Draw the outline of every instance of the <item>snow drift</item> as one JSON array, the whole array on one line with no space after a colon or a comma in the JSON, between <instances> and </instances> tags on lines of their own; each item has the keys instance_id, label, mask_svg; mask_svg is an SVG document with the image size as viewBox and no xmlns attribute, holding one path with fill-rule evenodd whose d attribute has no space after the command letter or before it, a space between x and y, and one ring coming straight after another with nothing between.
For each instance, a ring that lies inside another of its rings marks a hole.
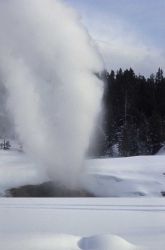
<instances>
[{"instance_id":1,"label":"snow drift","mask_svg":"<svg viewBox=\"0 0 165 250\"><path fill-rule=\"evenodd\" d=\"M1 242L2 242L3 249L8 250L21 250L22 248L25 250L46 250L44 249L51 250L141 250L139 249L144 250L144 248L138 248L128 242L122 238L118 236L114 235L103 235L93 236L86 238L76 236L60 234L61 235L57 235L41 236L35 235L35 239L34 237L29 237L29 239L23 238L12 239L8 240L3 238Z\"/></svg>"},{"instance_id":2,"label":"snow drift","mask_svg":"<svg viewBox=\"0 0 165 250\"><path fill-rule=\"evenodd\" d=\"M156 155L154 156L139 156L133 157L113 158L88 160L86 166L86 173L83 177L84 187L90 192L91 192L97 196L110 197L145 197L143 196L152 197L162 197L165 193L165 168L164 164L165 160L165 156L161 155Z\"/></svg>"},{"instance_id":3,"label":"snow drift","mask_svg":"<svg viewBox=\"0 0 165 250\"><path fill-rule=\"evenodd\" d=\"M94 236L81 239L81 240L79 243L80 249L87 250L124 250L133 250L137 249L137 248L125 240L118 236L114 235L96 235L98 236Z\"/></svg>"},{"instance_id":4,"label":"snow drift","mask_svg":"<svg viewBox=\"0 0 165 250\"><path fill-rule=\"evenodd\" d=\"M9 97L8 105L11 113L14 120L16 131L24 146L25 151L47 169L50 177L67 185L70 187L75 186L81 172L84 157L88 147L92 130L101 108L102 84L100 80L96 77L96 73L102 71L102 64L95 47L88 34L82 25L76 13L61 1L57 0L47 0L43 1L37 0L12 0L4 1L0 0L0 36L1 40L0 49L0 73L3 81L8 91Z\"/></svg>"}]
</instances>

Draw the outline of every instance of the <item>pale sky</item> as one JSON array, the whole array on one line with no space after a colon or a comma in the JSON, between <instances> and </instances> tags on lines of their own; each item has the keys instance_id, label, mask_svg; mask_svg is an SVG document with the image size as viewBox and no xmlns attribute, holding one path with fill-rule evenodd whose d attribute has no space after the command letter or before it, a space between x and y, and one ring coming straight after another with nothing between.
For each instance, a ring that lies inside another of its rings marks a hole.
<instances>
[{"instance_id":1,"label":"pale sky","mask_svg":"<svg viewBox=\"0 0 165 250\"><path fill-rule=\"evenodd\" d=\"M108 70L122 68L127 68L132 67L137 74L144 74L148 76L152 73L155 73L160 66L165 71L165 0L90 0L63 0L66 2L77 10L81 17L90 34L97 44L100 52L104 61L105 65Z\"/></svg>"}]
</instances>

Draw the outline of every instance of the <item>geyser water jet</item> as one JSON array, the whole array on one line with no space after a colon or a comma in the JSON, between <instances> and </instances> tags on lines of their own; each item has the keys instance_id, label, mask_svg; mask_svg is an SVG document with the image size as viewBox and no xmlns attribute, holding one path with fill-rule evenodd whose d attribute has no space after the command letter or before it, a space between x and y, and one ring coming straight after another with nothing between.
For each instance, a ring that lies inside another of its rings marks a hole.
<instances>
[{"instance_id":1,"label":"geyser water jet","mask_svg":"<svg viewBox=\"0 0 165 250\"><path fill-rule=\"evenodd\" d=\"M0 75L8 91L9 98L8 103L9 108L14 120L16 131L24 146L25 151L43 166L46 167L49 174L53 180L58 181L71 187L76 186L81 171L85 154L88 147L91 133L101 108L102 88L102 82L96 77L95 72L101 72L103 67L100 58L92 41L75 12L61 1L57 0L0 0Z\"/></svg>"}]
</instances>

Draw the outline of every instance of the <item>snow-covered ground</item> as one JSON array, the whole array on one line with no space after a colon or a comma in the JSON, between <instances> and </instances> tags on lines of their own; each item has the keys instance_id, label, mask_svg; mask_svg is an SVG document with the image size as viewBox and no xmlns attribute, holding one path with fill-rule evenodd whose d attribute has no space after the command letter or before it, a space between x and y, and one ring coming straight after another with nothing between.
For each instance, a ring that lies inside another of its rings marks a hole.
<instances>
[{"instance_id":1,"label":"snow-covered ground","mask_svg":"<svg viewBox=\"0 0 165 250\"><path fill-rule=\"evenodd\" d=\"M32 198L28 199L22 199L0 198L0 249L5 250L112 250L164 250L165 242L165 201L163 197L159 198L151 198L151 196L160 196L161 192L165 190L165 156L159 155L157 156L144 156L125 158L87 160L84 169L84 173L82 179L82 185L88 190L93 192L99 196L121 196L130 198L86 198L36 199ZM9 188L29 184L38 184L48 180L43 170L27 158L23 153L14 149L8 151L0 150L0 185L1 195L5 194L5 190ZM134 198L134 196L141 196L141 198Z\"/></svg>"},{"instance_id":2,"label":"snow-covered ground","mask_svg":"<svg viewBox=\"0 0 165 250\"><path fill-rule=\"evenodd\" d=\"M91 191L98 196L132 197L143 196L147 196L151 197L155 196L160 197L165 190L165 155L155 155L153 156L141 156L122 158L99 159L93 160L88 160L86 165L86 174L84 180L84 184L90 192Z\"/></svg>"},{"instance_id":3,"label":"snow-covered ground","mask_svg":"<svg viewBox=\"0 0 165 250\"><path fill-rule=\"evenodd\" d=\"M40 168L26 157L23 153L16 150L0 150L0 196L6 195L5 194L5 190L6 190L13 187L18 187L23 185L32 184L38 184L43 182L47 180L47 178L45 174L41 168Z\"/></svg>"},{"instance_id":4,"label":"snow-covered ground","mask_svg":"<svg viewBox=\"0 0 165 250\"><path fill-rule=\"evenodd\" d=\"M84 168L84 173L82 177L82 186L89 191L93 193L97 196L104 197L136 197L140 196L159 197L161 196L161 192L165 191L165 155L156 155L154 156L143 156L123 158L97 159L86 161L86 165ZM5 195L5 190L14 187L30 184L39 184L49 180L48 179L43 169L38 166L27 158L25 154L15 149L7 151L0 150L0 196Z\"/></svg>"},{"instance_id":5,"label":"snow-covered ground","mask_svg":"<svg viewBox=\"0 0 165 250\"><path fill-rule=\"evenodd\" d=\"M1 198L0 203L0 249L5 250L94 250L164 250L165 242L165 201L161 198L88 198L42 199L19 199Z\"/></svg>"}]
</instances>

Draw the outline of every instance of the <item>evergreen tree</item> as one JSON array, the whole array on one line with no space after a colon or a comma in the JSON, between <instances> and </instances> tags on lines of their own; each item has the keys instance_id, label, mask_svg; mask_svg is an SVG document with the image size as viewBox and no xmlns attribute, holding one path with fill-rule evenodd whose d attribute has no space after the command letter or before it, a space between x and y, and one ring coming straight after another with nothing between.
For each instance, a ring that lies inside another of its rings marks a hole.
<instances>
[{"instance_id":1,"label":"evergreen tree","mask_svg":"<svg viewBox=\"0 0 165 250\"><path fill-rule=\"evenodd\" d=\"M110 156L114 156L114 147L118 147L118 156L126 156L142 154L154 154L165 142L165 100L164 102L165 94L165 80L162 69L159 68L156 74L152 74L148 79L141 75L137 76L131 68L125 70L119 69L116 73L112 70L110 73L106 72L106 85L104 97L105 116L104 125L104 133L106 138L104 150L103 154L107 154Z\"/></svg>"}]
</instances>

